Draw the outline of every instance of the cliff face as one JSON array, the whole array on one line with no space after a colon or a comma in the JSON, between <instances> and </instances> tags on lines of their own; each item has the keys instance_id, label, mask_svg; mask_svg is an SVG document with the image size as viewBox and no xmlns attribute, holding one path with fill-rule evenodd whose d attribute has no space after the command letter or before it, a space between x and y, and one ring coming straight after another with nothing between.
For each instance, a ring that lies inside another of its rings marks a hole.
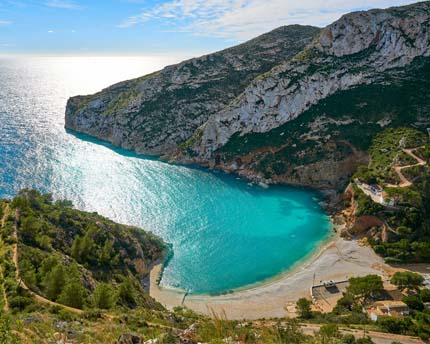
<instances>
[{"instance_id":1,"label":"cliff face","mask_svg":"<svg viewBox=\"0 0 430 344\"><path fill-rule=\"evenodd\" d=\"M287 183L342 190L358 166L368 161L366 152L374 136L386 126L410 125L424 129L430 126L429 114L430 108L430 1L408 6L348 14L322 30L296 26L282 28L240 46L167 68L153 75L115 85L93 96L71 98L66 115L66 127L112 142L116 145L142 153L164 155L175 161L197 163L270 183Z\"/></svg>"},{"instance_id":2,"label":"cliff face","mask_svg":"<svg viewBox=\"0 0 430 344\"><path fill-rule=\"evenodd\" d=\"M166 68L153 74L112 86L95 95L74 97L69 100L66 112L66 128L91 135L127 149L131 149L143 154L162 155L170 153L182 142L189 138L195 130L212 115L220 111L244 90L254 78L295 55L304 48L319 31L318 28L305 26L282 27L243 44L223 51L186 61Z\"/></svg>"},{"instance_id":3,"label":"cliff face","mask_svg":"<svg viewBox=\"0 0 430 344\"><path fill-rule=\"evenodd\" d=\"M234 103L208 120L202 128L201 138L194 146L194 151L200 158L209 159L215 151L226 144L234 134L259 133L266 132L298 117L320 101L340 91L348 90L356 86L373 83L381 72L395 68L401 68L409 64L418 56L429 56L430 52L429 20L430 16L430 3L426 2L410 6L385 10L374 10L366 12L359 12L346 15L323 30L317 39L291 61L284 63L262 77L254 81Z\"/></svg>"},{"instance_id":4,"label":"cliff face","mask_svg":"<svg viewBox=\"0 0 430 344\"><path fill-rule=\"evenodd\" d=\"M374 135L386 126L409 125L424 129L429 125L428 111L429 69L430 39L429 33L430 2L422 2L414 5L383 10L351 13L325 28L316 39L294 58L274 68L269 72L254 80L246 90L227 107L209 119L192 137L178 158L196 162L268 182L284 182L321 188L342 189L358 165L367 163L366 151Z\"/></svg>"}]
</instances>

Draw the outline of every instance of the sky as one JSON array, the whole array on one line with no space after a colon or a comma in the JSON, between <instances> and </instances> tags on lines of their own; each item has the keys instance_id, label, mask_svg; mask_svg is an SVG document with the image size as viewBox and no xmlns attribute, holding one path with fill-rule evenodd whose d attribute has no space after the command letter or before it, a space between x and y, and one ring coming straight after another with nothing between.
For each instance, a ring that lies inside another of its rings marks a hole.
<instances>
[{"instance_id":1,"label":"sky","mask_svg":"<svg viewBox=\"0 0 430 344\"><path fill-rule=\"evenodd\" d=\"M234 45L283 25L294 24L314 25L322 27L336 20L344 13L372 8L381 8L409 4L415 1L400 0L229 0L30 0L0 0L0 54L65 55L145 55L174 54L193 55L211 52Z\"/></svg>"}]
</instances>

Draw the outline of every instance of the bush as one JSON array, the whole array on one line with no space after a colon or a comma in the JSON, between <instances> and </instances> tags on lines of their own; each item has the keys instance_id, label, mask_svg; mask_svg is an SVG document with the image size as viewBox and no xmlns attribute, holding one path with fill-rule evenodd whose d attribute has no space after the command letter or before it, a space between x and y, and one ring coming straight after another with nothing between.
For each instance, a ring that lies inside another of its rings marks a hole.
<instances>
[{"instance_id":1,"label":"bush","mask_svg":"<svg viewBox=\"0 0 430 344\"><path fill-rule=\"evenodd\" d=\"M101 318L102 318L102 313L99 309L95 309L91 308L93 309L86 309L83 314L83 317L88 320L93 321L95 321Z\"/></svg>"},{"instance_id":2,"label":"bush","mask_svg":"<svg viewBox=\"0 0 430 344\"><path fill-rule=\"evenodd\" d=\"M379 320L378 321L379 326L388 332L396 334L405 334L409 331L408 330L412 324L412 320L409 318L399 318L387 317Z\"/></svg>"},{"instance_id":3,"label":"bush","mask_svg":"<svg viewBox=\"0 0 430 344\"><path fill-rule=\"evenodd\" d=\"M430 290L428 289L422 289L420 293L420 297L422 302L430 302Z\"/></svg>"},{"instance_id":4,"label":"bush","mask_svg":"<svg viewBox=\"0 0 430 344\"><path fill-rule=\"evenodd\" d=\"M95 307L97 308L104 309L108 309L112 308L115 303L115 300L113 291L110 285L106 283L100 283L96 288L94 291L93 296L93 302Z\"/></svg>"},{"instance_id":5,"label":"bush","mask_svg":"<svg viewBox=\"0 0 430 344\"><path fill-rule=\"evenodd\" d=\"M424 310L424 305L419 295L408 295L410 296L405 296L402 301L406 303L410 309L417 310L415 311L420 311Z\"/></svg>"},{"instance_id":6,"label":"bush","mask_svg":"<svg viewBox=\"0 0 430 344\"><path fill-rule=\"evenodd\" d=\"M14 297L9 299L9 306L14 310L19 311L23 311L27 306L31 305L34 301L31 297L21 296L16 296Z\"/></svg>"},{"instance_id":7,"label":"bush","mask_svg":"<svg viewBox=\"0 0 430 344\"><path fill-rule=\"evenodd\" d=\"M416 289L423 284L424 280L424 277L420 274L408 271L404 271L406 272L396 272L392 278L391 279L391 283L397 286L401 289Z\"/></svg>"},{"instance_id":8,"label":"bush","mask_svg":"<svg viewBox=\"0 0 430 344\"><path fill-rule=\"evenodd\" d=\"M77 315L65 309L61 309L58 314L58 318L61 320L66 321L72 321L77 319Z\"/></svg>"},{"instance_id":9,"label":"bush","mask_svg":"<svg viewBox=\"0 0 430 344\"><path fill-rule=\"evenodd\" d=\"M83 308L86 290L83 287L79 282L71 282L65 286L60 295L58 299L60 303L61 303L70 307L81 309Z\"/></svg>"},{"instance_id":10,"label":"bush","mask_svg":"<svg viewBox=\"0 0 430 344\"><path fill-rule=\"evenodd\" d=\"M311 307L312 303L307 299L305 298L301 298L297 301L296 306L296 307L299 317L303 319L308 319L312 317Z\"/></svg>"}]
</instances>

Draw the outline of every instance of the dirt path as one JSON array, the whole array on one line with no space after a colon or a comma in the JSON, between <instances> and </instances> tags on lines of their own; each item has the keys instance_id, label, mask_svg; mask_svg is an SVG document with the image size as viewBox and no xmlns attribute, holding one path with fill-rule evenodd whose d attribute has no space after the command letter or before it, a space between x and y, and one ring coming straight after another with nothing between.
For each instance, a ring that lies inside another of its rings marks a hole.
<instances>
[{"instance_id":1,"label":"dirt path","mask_svg":"<svg viewBox=\"0 0 430 344\"><path fill-rule=\"evenodd\" d=\"M13 246L13 262L15 266L15 271L16 279L18 283L22 288L26 290L39 302L47 304L54 306L58 306L71 312L78 314L82 314L83 310L71 307L49 300L38 294L32 291L25 283L22 279L20 275L19 266L19 260L18 245L16 242ZM17 224L17 213L15 217L14 232L14 237L18 243Z\"/></svg>"},{"instance_id":2,"label":"dirt path","mask_svg":"<svg viewBox=\"0 0 430 344\"><path fill-rule=\"evenodd\" d=\"M397 185L391 184L386 185L389 187L398 187L403 188L411 186L413 183L410 181L403 175L402 170L408 168L416 166L423 166L427 164L425 161L413 153L413 151L421 147L415 147L417 148L409 149L403 149L403 153L404 152L419 162L416 164L409 165L405 166L394 166L394 170L398 175L401 181L401 183Z\"/></svg>"},{"instance_id":3,"label":"dirt path","mask_svg":"<svg viewBox=\"0 0 430 344\"><path fill-rule=\"evenodd\" d=\"M6 312L10 311L9 310L9 305L4 282L5 281L2 267L0 264L0 277L3 282L1 288L2 288L3 306L3 310ZM1 220L1 228L5 227L6 220L9 215L10 210L9 205L10 204L7 204L4 210L4 212L3 216ZM0 239L0 247L3 247L3 242L1 238Z\"/></svg>"},{"instance_id":4,"label":"dirt path","mask_svg":"<svg viewBox=\"0 0 430 344\"><path fill-rule=\"evenodd\" d=\"M5 288L4 282L3 282L1 288L2 288L3 306L3 310L6 312L10 311L9 310L9 305ZM0 264L0 279L3 281L4 281L4 277L2 267Z\"/></svg>"}]
</instances>

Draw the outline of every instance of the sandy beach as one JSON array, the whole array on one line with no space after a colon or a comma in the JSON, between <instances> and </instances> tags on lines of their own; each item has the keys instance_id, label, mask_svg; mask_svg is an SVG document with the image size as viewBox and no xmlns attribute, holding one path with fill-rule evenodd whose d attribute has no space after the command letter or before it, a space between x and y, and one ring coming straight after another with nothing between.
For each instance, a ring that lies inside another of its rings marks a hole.
<instances>
[{"instance_id":1,"label":"sandy beach","mask_svg":"<svg viewBox=\"0 0 430 344\"><path fill-rule=\"evenodd\" d=\"M223 314L229 319L243 319L252 320L266 318L295 317L295 301L302 297L310 298L310 290L313 284L315 273L315 284L328 280L340 281L352 277L373 274L381 275L384 279L394 272L393 268L385 264L382 258L376 255L370 247L361 245L357 240L348 241L337 235L316 254L289 272L279 276L264 283L223 295L216 296L204 295L185 295L183 291L167 289L159 286L157 282L162 270L162 265L155 266L151 272L150 279L150 295L166 307L171 309L177 306L184 306L202 314L210 315L214 312L219 315Z\"/></svg>"}]
</instances>

